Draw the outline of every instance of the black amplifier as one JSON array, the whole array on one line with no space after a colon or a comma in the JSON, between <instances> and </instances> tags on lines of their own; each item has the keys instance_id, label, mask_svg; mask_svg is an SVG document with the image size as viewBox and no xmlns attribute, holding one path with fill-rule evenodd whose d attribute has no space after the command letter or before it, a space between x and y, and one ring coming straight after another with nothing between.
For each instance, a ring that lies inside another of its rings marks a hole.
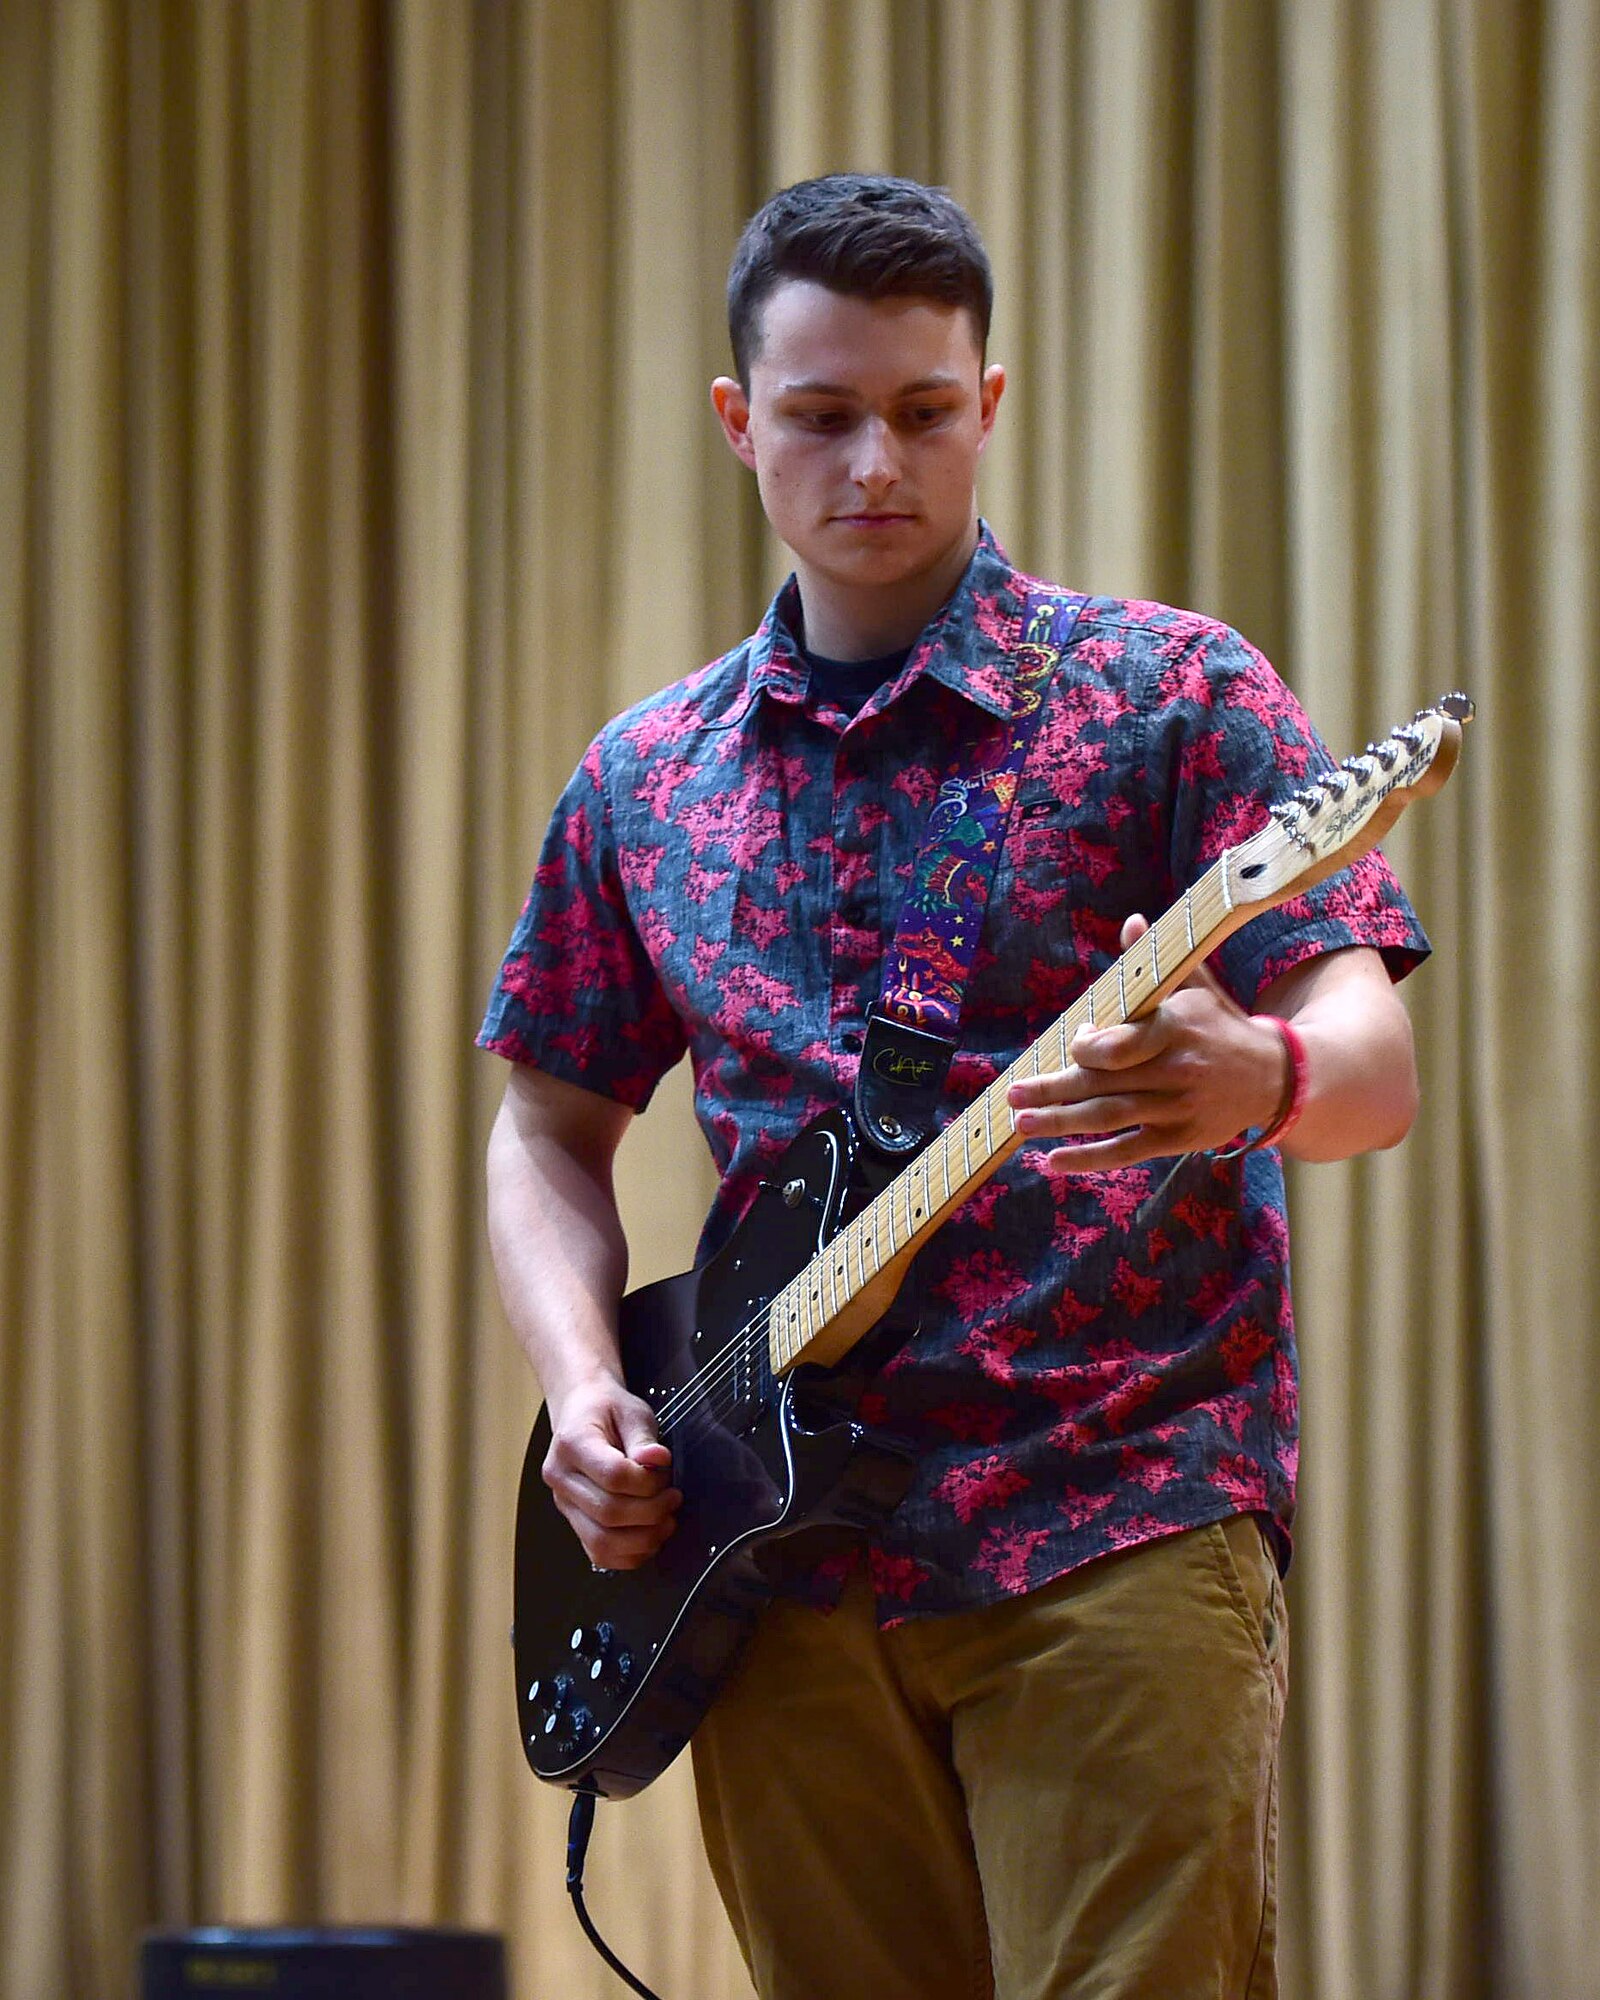
<instances>
[{"instance_id":1,"label":"black amplifier","mask_svg":"<svg viewBox=\"0 0 1600 2000\"><path fill-rule=\"evenodd\" d=\"M494 1933L444 1928L208 1928L148 1933L141 1943L139 2000L509 2000L504 1942Z\"/></svg>"}]
</instances>

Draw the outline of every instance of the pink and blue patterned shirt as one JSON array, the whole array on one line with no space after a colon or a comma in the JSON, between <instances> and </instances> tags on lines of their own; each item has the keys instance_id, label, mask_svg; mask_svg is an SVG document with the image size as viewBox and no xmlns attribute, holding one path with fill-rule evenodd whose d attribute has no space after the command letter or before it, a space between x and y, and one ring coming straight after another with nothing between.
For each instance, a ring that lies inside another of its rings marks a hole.
<instances>
[{"instance_id":1,"label":"pink and blue patterned shirt","mask_svg":"<svg viewBox=\"0 0 1600 2000\"><path fill-rule=\"evenodd\" d=\"M962 770L981 769L1010 739L1012 661L1030 588L985 529L963 584L891 680L852 717L809 691L792 579L752 637L698 673L634 706L602 730L561 798L479 1037L480 1046L640 1110L669 1066L689 1054L698 1116L722 1178L699 1251L717 1250L786 1146L815 1115L851 1096L858 1052L930 804L959 744ZM1190 1159L1153 1202L1173 1162L1066 1177L1045 1176L1025 1148L947 1222L916 1264L922 1330L869 1382L861 1412L919 1447L913 1489L868 1553L882 1621L965 1609L1036 1588L1094 1557L1242 1511L1258 1511L1287 1538L1295 1501L1297 1393L1283 1176L1277 1151ZM1091 598L1050 687L1010 819L946 1088L945 1115L953 1117L1115 960L1122 920L1165 909L1223 850L1263 824L1267 803L1331 761L1300 707L1261 655L1220 623L1153 603ZM1303 960L1353 944L1378 947L1397 979L1429 948L1387 864L1376 854L1236 932L1212 963L1242 1005ZM813 1583L836 1585L833 1556Z\"/></svg>"}]
</instances>

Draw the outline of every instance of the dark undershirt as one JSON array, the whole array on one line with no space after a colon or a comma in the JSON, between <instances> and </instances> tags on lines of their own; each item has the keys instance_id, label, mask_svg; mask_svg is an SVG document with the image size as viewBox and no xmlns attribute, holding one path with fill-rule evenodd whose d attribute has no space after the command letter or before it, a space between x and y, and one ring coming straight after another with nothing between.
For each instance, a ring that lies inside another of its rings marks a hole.
<instances>
[{"instance_id":1,"label":"dark undershirt","mask_svg":"<svg viewBox=\"0 0 1600 2000\"><path fill-rule=\"evenodd\" d=\"M815 698L825 698L851 716L856 715L874 693L899 673L911 651L909 647L868 660L838 661L829 659L802 648L810 677L810 693Z\"/></svg>"}]
</instances>

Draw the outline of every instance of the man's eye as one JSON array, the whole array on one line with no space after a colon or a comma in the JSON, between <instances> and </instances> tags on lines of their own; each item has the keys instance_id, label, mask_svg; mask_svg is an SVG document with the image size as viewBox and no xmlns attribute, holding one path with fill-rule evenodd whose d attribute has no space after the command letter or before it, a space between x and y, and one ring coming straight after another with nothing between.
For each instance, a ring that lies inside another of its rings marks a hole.
<instances>
[{"instance_id":1,"label":"man's eye","mask_svg":"<svg viewBox=\"0 0 1600 2000\"><path fill-rule=\"evenodd\" d=\"M838 431L845 427L847 420L845 412L835 410L801 412L801 421L806 427L816 431Z\"/></svg>"},{"instance_id":2,"label":"man's eye","mask_svg":"<svg viewBox=\"0 0 1600 2000\"><path fill-rule=\"evenodd\" d=\"M946 406L915 406L910 413L913 422L920 427L930 427L945 418L948 413Z\"/></svg>"}]
</instances>

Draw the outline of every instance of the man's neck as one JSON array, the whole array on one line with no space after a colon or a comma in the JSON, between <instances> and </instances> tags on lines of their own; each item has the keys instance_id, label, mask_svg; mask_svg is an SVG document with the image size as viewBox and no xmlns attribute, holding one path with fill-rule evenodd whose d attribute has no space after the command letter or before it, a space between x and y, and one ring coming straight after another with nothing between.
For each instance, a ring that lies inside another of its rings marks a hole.
<instances>
[{"instance_id":1,"label":"man's neck","mask_svg":"<svg viewBox=\"0 0 1600 2000\"><path fill-rule=\"evenodd\" d=\"M978 540L976 520L969 534L938 565L900 584L851 587L821 575L797 560L796 572L808 650L840 662L877 658L910 647L927 625L951 598L965 573Z\"/></svg>"}]
</instances>

